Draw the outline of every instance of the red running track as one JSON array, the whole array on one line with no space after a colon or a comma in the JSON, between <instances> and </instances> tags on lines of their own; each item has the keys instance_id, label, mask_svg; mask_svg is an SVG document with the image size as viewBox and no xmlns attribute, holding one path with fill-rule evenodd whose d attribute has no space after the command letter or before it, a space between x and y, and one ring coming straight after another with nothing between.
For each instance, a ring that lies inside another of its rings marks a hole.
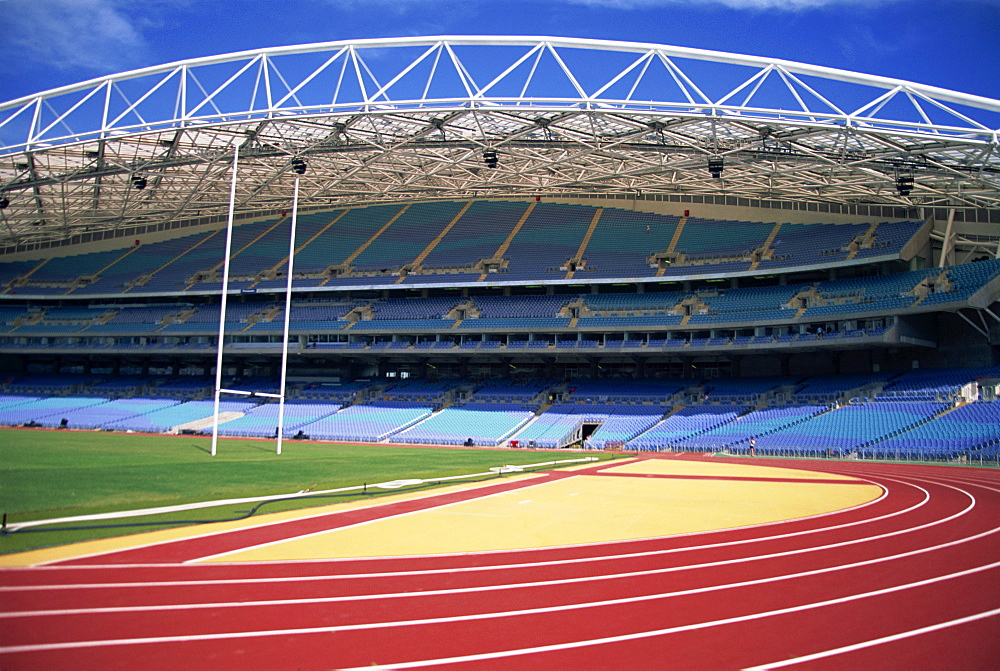
<instances>
[{"instance_id":1,"label":"red running track","mask_svg":"<svg viewBox=\"0 0 1000 671\"><path fill-rule=\"evenodd\" d=\"M843 462L768 462L764 463L851 475L882 485L887 495L870 505L820 517L728 531L565 548L449 556L256 564L195 565L182 562L320 526L327 528L470 495L459 493L290 523L24 569L0 569L0 669L63 668L304 668L612 668L927 668L996 669L1000 661L1000 474L997 470Z\"/></svg>"}]
</instances>

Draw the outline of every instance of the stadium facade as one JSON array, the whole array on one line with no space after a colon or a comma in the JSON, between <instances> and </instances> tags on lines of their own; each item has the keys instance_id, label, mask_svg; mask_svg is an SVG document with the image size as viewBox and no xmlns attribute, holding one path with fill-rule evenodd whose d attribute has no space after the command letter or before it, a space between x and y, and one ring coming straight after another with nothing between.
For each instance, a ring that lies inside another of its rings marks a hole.
<instances>
[{"instance_id":1,"label":"stadium facade","mask_svg":"<svg viewBox=\"0 0 1000 671\"><path fill-rule=\"evenodd\" d=\"M818 408L859 398L930 396L938 404L920 423L957 404L995 398L1000 339L1000 101L902 81L777 60L657 45L557 38L435 37L342 42L265 50L181 62L94 80L0 105L0 354L9 392L127 396L201 396L216 368L242 390L273 392L286 355L290 396L331 398L343 405L395 401L439 409L479 401L518 403L535 418L561 402L659 404L663 415L705 403L743 408L806 404L810 385ZM577 443L608 417L577 422L567 441ZM914 384L930 368L948 384ZM628 386L664 385L629 399ZM690 429L686 439L717 429L707 424ZM827 375L842 382L817 393ZM425 417L398 419L400 430Z\"/></svg>"}]
</instances>

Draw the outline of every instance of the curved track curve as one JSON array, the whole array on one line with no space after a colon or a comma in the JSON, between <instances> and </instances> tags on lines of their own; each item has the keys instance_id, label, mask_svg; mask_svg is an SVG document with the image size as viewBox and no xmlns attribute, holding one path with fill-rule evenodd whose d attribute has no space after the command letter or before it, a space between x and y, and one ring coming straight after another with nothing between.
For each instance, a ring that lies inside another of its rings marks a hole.
<instances>
[{"instance_id":1,"label":"curved track curve","mask_svg":"<svg viewBox=\"0 0 1000 671\"><path fill-rule=\"evenodd\" d=\"M779 462L769 459L765 464L847 475L879 484L886 494L869 504L817 517L708 533L559 548L435 556L234 564L185 563L235 545L260 542L262 530L195 539L30 568L0 570L0 667L123 668L202 668L237 665L258 668L569 668L778 668L785 667L994 668L1000 653L996 632L1000 619L1000 473L995 470L844 462Z\"/></svg>"}]
</instances>

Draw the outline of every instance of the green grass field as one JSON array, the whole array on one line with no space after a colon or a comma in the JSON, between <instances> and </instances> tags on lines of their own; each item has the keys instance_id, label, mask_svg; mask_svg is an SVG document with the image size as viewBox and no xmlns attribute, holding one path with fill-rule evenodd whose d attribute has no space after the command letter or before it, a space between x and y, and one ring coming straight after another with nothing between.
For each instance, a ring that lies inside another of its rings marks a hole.
<instances>
[{"instance_id":1,"label":"green grass field","mask_svg":"<svg viewBox=\"0 0 1000 671\"><path fill-rule=\"evenodd\" d=\"M527 464L586 456L610 458L606 453L531 450L447 449L374 445L351 445L284 441L281 455L276 455L274 441L220 439L216 457L210 455L210 438L8 429L0 431L0 513L7 514L7 524L105 512L131 510L223 499L295 493L306 489L321 490L412 478L424 479L484 472L491 467ZM171 527L165 524L158 526L129 526L67 530L23 531L0 535L0 554ZM142 522L194 523L233 518L247 513L252 506L245 504L127 520L66 524L73 527ZM357 499L364 495L339 496L265 504L260 513Z\"/></svg>"}]
</instances>

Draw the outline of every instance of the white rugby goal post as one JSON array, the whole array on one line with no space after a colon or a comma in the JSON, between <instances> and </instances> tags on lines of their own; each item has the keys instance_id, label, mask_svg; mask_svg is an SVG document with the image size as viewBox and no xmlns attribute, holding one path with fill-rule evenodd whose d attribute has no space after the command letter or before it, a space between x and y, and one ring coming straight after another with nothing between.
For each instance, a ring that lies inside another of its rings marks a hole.
<instances>
[{"instance_id":1,"label":"white rugby goal post","mask_svg":"<svg viewBox=\"0 0 1000 671\"><path fill-rule=\"evenodd\" d=\"M214 392L213 423L211 446L211 455L215 456L217 452L220 405L221 394L255 397L278 398L279 410L276 434L276 454L281 455L284 429L291 302L300 174L305 172L305 162L300 159L292 160L292 168L295 173L289 243L282 338L282 352L278 393L271 393L222 388L223 359L228 296L236 188L238 179L239 146L235 145L230 191L220 307Z\"/></svg>"}]
</instances>

